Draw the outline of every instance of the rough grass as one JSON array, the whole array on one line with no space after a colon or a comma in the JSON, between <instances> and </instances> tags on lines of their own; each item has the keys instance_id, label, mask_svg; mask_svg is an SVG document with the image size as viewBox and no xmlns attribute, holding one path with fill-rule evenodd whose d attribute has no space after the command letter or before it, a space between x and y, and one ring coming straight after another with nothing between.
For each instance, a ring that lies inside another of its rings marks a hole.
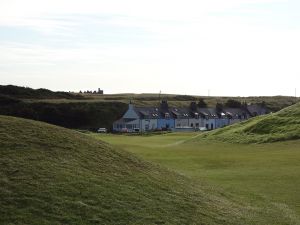
<instances>
[{"instance_id":1,"label":"rough grass","mask_svg":"<svg viewBox=\"0 0 300 225\"><path fill-rule=\"evenodd\" d=\"M201 186L190 179L154 164L143 161L129 153L113 148L107 144L81 133L39 122L10 117L0 116L0 224L114 224L168 224L172 225L195 224L294 224L281 215L281 210L275 207L266 209L264 205L255 207L214 188Z\"/></svg>"},{"instance_id":2,"label":"rough grass","mask_svg":"<svg viewBox=\"0 0 300 225\"><path fill-rule=\"evenodd\" d=\"M127 104L131 101L137 106L141 107L148 106L157 106L162 99L166 99L171 107L189 107L192 100L193 101L197 101L201 98L206 102L209 107L215 107L217 103L224 103L231 99L242 102L253 103L258 103L265 102L268 109L274 112L291 105L295 103L295 102L299 102L300 98L297 98L289 96L273 96L269 97L265 96L239 97L229 96L231 97L211 96L210 97L204 96L192 96L180 95L162 94L159 98L159 94L107 94L103 95L93 94L82 94L83 98L82 100L62 99L37 99L25 100L31 102L40 102L57 103L80 102L85 102L89 103L96 102L119 102Z\"/></svg>"},{"instance_id":3,"label":"rough grass","mask_svg":"<svg viewBox=\"0 0 300 225\"><path fill-rule=\"evenodd\" d=\"M271 114L251 119L247 121L224 128L210 132L209 132L198 139L202 139L204 138L218 140L227 142L242 143L260 143L281 141L292 140L300 139L300 103L298 103L282 110L276 113Z\"/></svg>"}]
</instances>

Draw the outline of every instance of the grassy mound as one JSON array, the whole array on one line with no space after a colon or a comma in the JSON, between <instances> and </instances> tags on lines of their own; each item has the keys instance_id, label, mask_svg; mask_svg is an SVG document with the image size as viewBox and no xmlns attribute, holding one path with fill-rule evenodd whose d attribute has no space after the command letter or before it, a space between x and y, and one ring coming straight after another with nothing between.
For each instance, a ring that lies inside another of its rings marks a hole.
<instances>
[{"instance_id":1,"label":"grassy mound","mask_svg":"<svg viewBox=\"0 0 300 225\"><path fill-rule=\"evenodd\" d=\"M298 103L282 110L276 113L271 114L264 116L257 117L241 123L237 124L221 129L210 132L204 135L204 137L215 139L223 141L233 142L238 143L260 143L300 139L300 103Z\"/></svg>"},{"instance_id":2,"label":"grassy mound","mask_svg":"<svg viewBox=\"0 0 300 225\"><path fill-rule=\"evenodd\" d=\"M77 132L39 122L10 117L0 116L0 224L127 224L209 224L265 224L252 219L254 213L248 207L228 200L216 191L206 192L184 177L155 165L145 162L126 152L117 150L102 142ZM261 214L260 209L256 213Z\"/></svg>"}]
</instances>

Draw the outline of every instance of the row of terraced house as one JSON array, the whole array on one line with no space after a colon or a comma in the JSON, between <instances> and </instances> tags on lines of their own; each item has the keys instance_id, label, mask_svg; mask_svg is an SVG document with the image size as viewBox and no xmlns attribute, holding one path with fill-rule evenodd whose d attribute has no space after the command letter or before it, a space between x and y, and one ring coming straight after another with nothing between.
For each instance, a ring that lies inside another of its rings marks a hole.
<instances>
[{"instance_id":1,"label":"row of terraced house","mask_svg":"<svg viewBox=\"0 0 300 225\"><path fill-rule=\"evenodd\" d=\"M116 132L144 132L158 130L188 131L199 130L212 130L246 120L252 117L268 113L265 107L259 104L244 105L238 108L223 108L218 110L215 108L199 108L195 102L192 102L190 106L185 108L169 107L168 102L164 100L160 103L159 107L136 107L130 102L127 112L121 118L113 123L113 130Z\"/></svg>"}]
</instances>

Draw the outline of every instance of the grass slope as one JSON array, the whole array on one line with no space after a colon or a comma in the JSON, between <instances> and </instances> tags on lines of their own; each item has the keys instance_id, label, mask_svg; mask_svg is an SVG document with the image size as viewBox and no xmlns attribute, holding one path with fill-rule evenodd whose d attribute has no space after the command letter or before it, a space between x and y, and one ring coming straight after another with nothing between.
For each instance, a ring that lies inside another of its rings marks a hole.
<instances>
[{"instance_id":1,"label":"grass slope","mask_svg":"<svg viewBox=\"0 0 300 225\"><path fill-rule=\"evenodd\" d=\"M291 140L300 139L300 103L298 103L282 110L276 113L271 114L251 119L247 121L224 128L210 132L200 137L201 140L204 136L209 139L214 139L228 142L243 143L261 143L270 142Z\"/></svg>"},{"instance_id":2,"label":"grass slope","mask_svg":"<svg viewBox=\"0 0 300 225\"><path fill-rule=\"evenodd\" d=\"M115 149L104 143L86 135L73 131L39 122L10 117L0 116L0 224L114 224L173 224L208 224L290 224L289 221L279 223L281 216L277 211L270 210L265 213L263 208L253 208L249 205L223 196L226 194L211 189L205 191L189 179L150 163L145 162L126 152Z\"/></svg>"}]
</instances>

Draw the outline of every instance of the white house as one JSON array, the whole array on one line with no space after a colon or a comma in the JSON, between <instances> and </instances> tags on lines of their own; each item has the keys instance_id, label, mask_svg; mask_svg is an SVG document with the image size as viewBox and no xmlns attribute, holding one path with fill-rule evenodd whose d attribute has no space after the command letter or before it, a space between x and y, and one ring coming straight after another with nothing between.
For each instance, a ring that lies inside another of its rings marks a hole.
<instances>
[{"instance_id":1,"label":"white house","mask_svg":"<svg viewBox=\"0 0 300 225\"><path fill-rule=\"evenodd\" d=\"M189 127L189 122L190 114L188 110L181 108L172 108L171 111L175 119L175 128L185 128Z\"/></svg>"},{"instance_id":2,"label":"white house","mask_svg":"<svg viewBox=\"0 0 300 225\"><path fill-rule=\"evenodd\" d=\"M147 131L156 130L158 126L159 111L158 108L146 107L139 107L141 108L136 108L136 111L139 112L140 118L140 131L143 132Z\"/></svg>"},{"instance_id":3,"label":"white house","mask_svg":"<svg viewBox=\"0 0 300 225\"><path fill-rule=\"evenodd\" d=\"M113 130L118 132L125 131L133 132L140 128L140 121L141 123L140 117L136 111L135 110L134 106L130 103L127 111L123 116L122 118L118 120L113 123Z\"/></svg>"}]
</instances>

